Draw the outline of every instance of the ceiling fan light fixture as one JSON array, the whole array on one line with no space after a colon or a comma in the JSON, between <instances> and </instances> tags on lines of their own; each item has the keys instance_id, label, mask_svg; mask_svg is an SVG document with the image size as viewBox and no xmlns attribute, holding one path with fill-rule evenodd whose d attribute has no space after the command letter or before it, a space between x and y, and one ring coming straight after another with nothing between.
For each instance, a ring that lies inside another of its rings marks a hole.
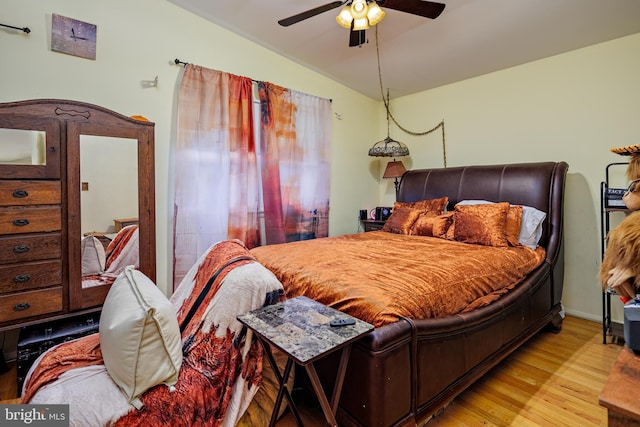
<instances>
[{"instance_id":1,"label":"ceiling fan light fixture","mask_svg":"<svg viewBox=\"0 0 640 427\"><path fill-rule=\"evenodd\" d=\"M351 24L353 20L353 16L351 14L350 6L346 5L348 6L343 6L339 14L336 18L337 23L341 26L347 29L351 29Z\"/></svg>"},{"instance_id":2,"label":"ceiling fan light fixture","mask_svg":"<svg viewBox=\"0 0 640 427\"><path fill-rule=\"evenodd\" d=\"M368 5L367 17L370 25L375 25L379 23L384 17L385 13L375 1L373 1Z\"/></svg>"},{"instance_id":3,"label":"ceiling fan light fixture","mask_svg":"<svg viewBox=\"0 0 640 427\"><path fill-rule=\"evenodd\" d=\"M366 0L353 0L350 8L352 17L356 20L361 19L367 19L368 6Z\"/></svg>"},{"instance_id":4,"label":"ceiling fan light fixture","mask_svg":"<svg viewBox=\"0 0 640 427\"><path fill-rule=\"evenodd\" d=\"M369 29L369 23L368 19L366 17L362 18L355 18L353 22L353 30L356 31Z\"/></svg>"}]
</instances>

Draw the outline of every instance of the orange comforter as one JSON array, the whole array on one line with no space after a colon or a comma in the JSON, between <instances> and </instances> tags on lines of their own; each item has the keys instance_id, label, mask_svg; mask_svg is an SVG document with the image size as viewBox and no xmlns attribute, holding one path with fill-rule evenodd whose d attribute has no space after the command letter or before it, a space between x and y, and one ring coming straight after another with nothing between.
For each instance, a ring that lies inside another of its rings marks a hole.
<instances>
[{"instance_id":1,"label":"orange comforter","mask_svg":"<svg viewBox=\"0 0 640 427\"><path fill-rule=\"evenodd\" d=\"M525 247L494 247L462 243L438 238L395 234L379 231L370 232L258 247L251 250L256 259L273 272L283 284L288 298L304 295L379 327L396 321L403 317L418 319L441 317L471 310L488 304L515 287L534 269L542 263L545 257L545 250L539 246L535 251Z\"/></svg>"}]
</instances>

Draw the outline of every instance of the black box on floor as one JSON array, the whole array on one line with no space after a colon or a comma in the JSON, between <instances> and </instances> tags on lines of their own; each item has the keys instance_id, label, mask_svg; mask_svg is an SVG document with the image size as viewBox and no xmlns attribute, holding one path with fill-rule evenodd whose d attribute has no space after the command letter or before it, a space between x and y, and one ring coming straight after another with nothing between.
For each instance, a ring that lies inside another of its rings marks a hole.
<instances>
[{"instance_id":1,"label":"black box on floor","mask_svg":"<svg viewBox=\"0 0 640 427\"><path fill-rule=\"evenodd\" d=\"M34 361L44 352L55 345L98 332L99 326L100 312L96 312L79 316L24 327L20 330L17 347L17 370L18 392L21 393L23 383L28 372Z\"/></svg>"}]
</instances>

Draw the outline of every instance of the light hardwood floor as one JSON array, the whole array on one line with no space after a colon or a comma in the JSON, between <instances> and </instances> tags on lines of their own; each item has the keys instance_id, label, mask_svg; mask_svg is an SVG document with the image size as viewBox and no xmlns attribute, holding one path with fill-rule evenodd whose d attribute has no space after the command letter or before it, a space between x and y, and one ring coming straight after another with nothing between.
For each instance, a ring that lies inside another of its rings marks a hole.
<instances>
[{"instance_id":1,"label":"light hardwood floor","mask_svg":"<svg viewBox=\"0 0 640 427\"><path fill-rule=\"evenodd\" d=\"M562 331L557 334L544 331L538 334L495 367L482 378L455 399L439 414L426 423L426 427L498 426L555 427L565 426L574 427L607 426L607 411L597 403L599 395L622 347L618 344L602 344L602 327L600 323L568 316L564 321ZM306 427L317 427L324 426L321 412L306 412L302 414ZM297 424L289 413L278 423L278 427L293 427Z\"/></svg>"},{"instance_id":2,"label":"light hardwood floor","mask_svg":"<svg viewBox=\"0 0 640 427\"><path fill-rule=\"evenodd\" d=\"M455 426L547 426L551 427L568 426L574 427L607 426L606 410L598 404L598 397L621 348L619 344L602 344L602 329L599 323L573 317L566 317L561 333L541 332L507 358L454 400L439 414L426 423L426 427ZM17 396L15 373L15 364L10 371L0 376L0 399L11 399ZM301 411L305 427L320 427L326 424L319 408L302 406ZM287 413L277 424L278 427L293 427L297 425L291 413Z\"/></svg>"}]
</instances>

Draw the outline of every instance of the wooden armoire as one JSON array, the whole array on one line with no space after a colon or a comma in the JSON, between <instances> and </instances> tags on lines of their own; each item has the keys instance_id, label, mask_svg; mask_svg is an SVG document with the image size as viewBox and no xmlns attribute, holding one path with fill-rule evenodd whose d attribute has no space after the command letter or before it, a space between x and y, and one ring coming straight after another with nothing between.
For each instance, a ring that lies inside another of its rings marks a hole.
<instances>
[{"instance_id":1,"label":"wooden armoire","mask_svg":"<svg viewBox=\"0 0 640 427\"><path fill-rule=\"evenodd\" d=\"M88 287L83 287L81 259L81 242L84 231L81 227L81 154L85 137L102 137L105 142L122 140L137 146L137 171L121 170L117 161L107 166L113 174L132 174L131 185L137 184L140 270L155 281L156 271L154 145L154 124L141 117L132 118L99 106L77 101L53 99L41 99L4 103L0 103L0 331L99 310L109 289L109 285ZM113 203L107 198L103 203ZM112 151L118 151L115 144Z\"/></svg>"}]
</instances>

